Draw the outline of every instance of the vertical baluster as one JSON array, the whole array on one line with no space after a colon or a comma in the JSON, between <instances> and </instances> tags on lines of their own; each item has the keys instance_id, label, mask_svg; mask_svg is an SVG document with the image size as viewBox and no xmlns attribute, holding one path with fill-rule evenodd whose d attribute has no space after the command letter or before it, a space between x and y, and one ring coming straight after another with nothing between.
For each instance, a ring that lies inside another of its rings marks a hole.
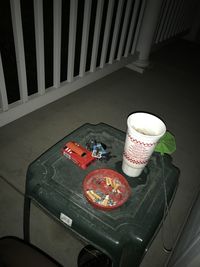
<instances>
[{"instance_id":1,"label":"vertical baluster","mask_svg":"<svg viewBox=\"0 0 200 267\"><path fill-rule=\"evenodd\" d=\"M172 16L174 5L174 1L171 0L169 9L167 19L166 17L165 26L163 38L165 40L169 38L168 34L168 30L172 22Z\"/></svg>"},{"instance_id":2,"label":"vertical baluster","mask_svg":"<svg viewBox=\"0 0 200 267\"><path fill-rule=\"evenodd\" d=\"M125 38L127 30L129 18L130 16L132 0L128 0L127 3L126 7L124 20L123 24L122 29L120 40L117 56L117 60L120 60L122 56L124 44L125 42Z\"/></svg>"},{"instance_id":3,"label":"vertical baluster","mask_svg":"<svg viewBox=\"0 0 200 267\"><path fill-rule=\"evenodd\" d=\"M171 24L169 28L168 27L168 32L167 34L171 39L172 35L172 29L175 23L177 12L178 5L178 1L177 0L174 4L173 13L171 19Z\"/></svg>"},{"instance_id":4,"label":"vertical baluster","mask_svg":"<svg viewBox=\"0 0 200 267\"><path fill-rule=\"evenodd\" d=\"M177 9L176 19L174 25L172 29L172 36L176 35L177 31L177 28L180 17L182 7L183 3L183 1L181 0L179 0L178 5L178 9L177 7L178 11Z\"/></svg>"},{"instance_id":5,"label":"vertical baluster","mask_svg":"<svg viewBox=\"0 0 200 267\"><path fill-rule=\"evenodd\" d=\"M165 33L165 32L169 16L170 16L169 12L171 5L171 0L169 0L167 1L167 5L166 5L164 14L163 18L163 22L161 30L161 33L159 39L160 41L164 41L165 39L164 40L165 36L164 37Z\"/></svg>"},{"instance_id":6,"label":"vertical baluster","mask_svg":"<svg viewBox=\"0 0 200 267\"><path fill-rule=\"evenodd\" d=\"M23 103L28 101L27 81L24 51L24 45L22 29L21 13L20 0L10 0L11 11L12 23L14 38L17 66L19 84L20 92L20 96L21 100Z\"/></svg>"},{"instance_id":7,"label":"vertical baluster","mask_svg":"<svg viewBox=\"0 0 200 267\"><path fill-rule=\"evenodd\" d=\"M141 8L139 12L140 12L139 15L138 21L135 34L131 50L131 54L133 55L134 54L138 39L139 34L142 21L143 17L146 4L146 0L141 0L142 2Z\"/></svg>"},{"instance_id":8,"label":"vertical baluster","mask_svg":"<svg viewBox=\"0 0 200 267\"><path fill-rule=\"evenodd\" d=\"M189 30L190 20L190 14L192 13L191 11L192 1L186 1L184 9L184 13L182 25L181 32L186 31L188 28Z\"/></svg>"},{"instance_id":9,"label":"vertical baluster","mask_svg":"<svg viewBox=\"0 0 200 267\"><path fill-rule=\"evenodd\" d=\"M100 0L102 1L98 1L97 6L96 18L95 23L94 36L92 49L92 53L90 69L91 72L94 72L96 68L97 54L98 50L99 40L100 34L101 24L103 9L104 0Z\"/></svg>"},{"instance_id":10,"label":"vertical baluster","mask_svg":"<svg viewBox=\"0 0 200 267\"><path fill-rule=\"evenodd\" d=\"M79 72L79 76L82 77L84 76L85 72L86 63L87 51L88 45L89 29L90 25L91 9L92 0L85 0L84 14L83 25L82 37L81 48L80 66Z\"/></svg>"},{"instance_id":11,"label":"vertical baluster","mask_svg":"<svg viewBox=\"0 0 200 267\"><path fill-rule=\"evenodd\" d=\"M37 76L38 88L38 92L41 96L42 95L45 93L45 74L44 55L44 34L43 15L43 1L39 0L34 0L34 13L35 31L36 49L37 69Z\"/></svg>"},{"instance_id":12,"label":"vertical baluster","mask_svg":"<svg viewBox=\"0 0 200 267\"><path fill-rule=\"evenodd\" d=\"M109 3L107 12L106 21L104 36L102 50L101 58L100 63L100 67L103 68L105 64L107 52L108 44L110 33L110 31L112 19L113 14L114 0L110 0Z\"/></svg>"},{"instance_id":13,"label":"vertical baluster","mask_svg":"<svg viewBox=\"0 0 200 267\"><path fill-rule=\"evenodd\" d=\"M62 6L62 0L54 0L54 8L53 12L54 20L54 29L53 33L54 43L54 52L53 59L54 57L53 66L53 83L55 88L57 88L60 86L60 82L61 56L61 30Z\"/></svg>"},{"instance_id":14,"label":"vertical baluster","mask_svg":"<svg viewBox=\"0 0 200 267\"><path fill-rule=\"evenodd\" d=\"M9 110L8 109L8 102L6 88L4 74L2 62L1 56L1 52L0 55L0 102L1 106L0 106L3 111Z\"/></svg>"},{"instance_id":15,"label":"vertical baluster","mask_svg":"<svg viewBox=\"0 0 200 267\"><path fill-rule=\"evenodd\" d=\"M153 43L156 43L154 44L158 43L158 36L160 29L161 24L164 10L165 8L166 0L163 0L162 5L160 10L160 14L158 20L157 26L156 28L155 35Z\"/></svg>"},{"instance_id":16,"label":"vertical baluster","mask_svg":"<svg viewBox=\"0 0 200 267\"><path fill-rule=\"evenodd\" d=\"M169 0L165 0L164 6L162 10L162 15L159 27L156 38L155 42L157 43L163 40L161 40L161 35L163 30L163 26L166 18L167 10L168 10Z\"/></svg>"},{"instance_id":17,"label":"vertical baluster","mask_svg":"<svg viewBox=\"0 0 200 267\"><path fill-rule=\"evenodd\" d=\"M182 25L184 18L185 6L185 2L187 1L183 0L182 6L180 12L179 20L177 28L177 34L181 33L182 26L183 24Z\"/></svg>"},{"instance_id":18,"label":"vertical baluster","mask_svg":"<svg viewBox=\"0 0 200 267\"><path fill-rule=\"evenodd\" d=\"M76 33L77 21L77 17L78 1L76 0L71 0L70 3L70 14L69 33L69 38L68 57L68 61L67 76L67 80L68 82L72 82L73 81L74 73L74 67L75 51Z\"/></svg>"},{"instance_id":19,"label":"vertical baluster","mask_svg":"<svg viewBox=\"0 0 200 267\"><path fill-rule=\"evenodd\" d=\"M113 62L116 48L118 35L119 33L120 22L122 14L123 2L123 0L119 0L117 11L115 22L114 31L112 41L110 54L109 59L109 64L112 64Z\"/></svg>"},{"instance_id":20,"label":"vertical baluster","mask_svg":"<svg viewBox=\"0 0 200 267\"><path fill-rule=\"evenodd\" d=\"M132 37L134 29L137 16L138 12L138 11L140 0L136 0L134 4L133 14L132 15L130 27L128 35L128 37L125 50L124 57L127 57L129 53Z\"/></svg>"}]
</instances>

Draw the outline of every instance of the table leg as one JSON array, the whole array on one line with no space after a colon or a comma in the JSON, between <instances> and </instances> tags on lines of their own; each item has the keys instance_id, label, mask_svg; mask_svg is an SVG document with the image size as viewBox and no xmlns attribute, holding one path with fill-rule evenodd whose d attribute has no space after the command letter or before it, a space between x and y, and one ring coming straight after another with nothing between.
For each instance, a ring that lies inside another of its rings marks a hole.
<instances>
[{"instance_id":1,"label":"table leg","mask_svg":"<svg viewBox=\"0 0 200 267\"><path fill-rule=\"evenodd\" d=\"M112 262L109 257L102 252L91 245L89 244L90 245L86 245L80 252L78 256L78 267L85 266L96 266L113 267Z\"/></svg>"},{"instance_id":2,"label":"table leg","mask_svg":"<svg viewBox=\"0 0 200 267\"><path fill-rule=\"evenodd\" d=\"M23 224L24 236L24 240L27 242L31 241L30 240L30 204L31 200L30 198L26 196L26 195L25 193L24 204L24 211Z\"/></svg>"}]
</instances>

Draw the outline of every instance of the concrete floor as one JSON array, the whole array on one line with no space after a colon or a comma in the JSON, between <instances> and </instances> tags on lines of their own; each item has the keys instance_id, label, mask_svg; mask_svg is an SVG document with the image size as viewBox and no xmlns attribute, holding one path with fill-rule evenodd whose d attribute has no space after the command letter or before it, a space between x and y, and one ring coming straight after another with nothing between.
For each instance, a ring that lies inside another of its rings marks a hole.
<instances>
[{"instance_id":1,"label":"concrete floor","mask_svg":"<svg viewBox=\"0 0 200 267\"><path fill-rule=\"evenodd\" d=\"M31 162L48 148L75 129L86 122L93 123L104 122L125 131L127 115L135 111L144 111L154 113L164 119L168 129L176 136L177 149L173 156L173 163L181 169L180 183L172 206L170 215L172 223L172 228L167 227L170 225L166 222L164 240L161 229L141 263L141 267L163 267L170 254L165 252L163 248L163 243L169 242L173 231L173 237L175 241L183 225L200 186L200 176L199 159L200 143L198 139L200 134L199 119L198 120L199 99L197 93L200 87L199 63L200 59L199 49L193 44L182 41L164 48L151 55L151 65L142 75L127 68L126 67L69 95L5 126L0 128L0 236L9 235L22 236L23 197L27 167ZM84 244L61 226L32 204L31 211L31 242L45 251L65 266L75 267L78 253Z\"/></svg>"}]
</instances>

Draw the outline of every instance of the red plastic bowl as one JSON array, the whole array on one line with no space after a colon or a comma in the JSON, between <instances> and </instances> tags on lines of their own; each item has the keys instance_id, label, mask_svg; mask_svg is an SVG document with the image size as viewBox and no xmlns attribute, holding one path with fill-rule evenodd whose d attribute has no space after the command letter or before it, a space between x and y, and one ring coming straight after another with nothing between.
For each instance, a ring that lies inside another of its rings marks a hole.
<instances>
[{"instance_id":1,"label":"red plastic bowl","mask_svg":"<svg viewBox=\"0 0 200 267\"><path fill-rule=\"evenodd\" d=\"M115 171L110 169L96 169L88 174L85 178L83 182L83 188L84 194L86 198L89 202L91 204L96 208L104 210L111 210L116 208L122 205L127 201L131 194L131 189L126 179L122 175Z\"/></svg>"}]
</instances>

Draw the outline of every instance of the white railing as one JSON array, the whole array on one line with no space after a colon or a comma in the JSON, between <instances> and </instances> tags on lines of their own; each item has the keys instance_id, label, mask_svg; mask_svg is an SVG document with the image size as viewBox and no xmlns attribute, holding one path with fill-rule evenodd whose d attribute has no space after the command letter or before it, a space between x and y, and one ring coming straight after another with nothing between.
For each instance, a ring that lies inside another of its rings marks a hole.
<instances>
[{"instance_id":1,"label":"white railing","mask_svg":"<svg viewBox=\"0 0 200 267\"><path fill-rule=\"evenodd\" d=\"M36 88L29 90L30 78L30 69L27 68L26 56L28 51L29 57L32 52L24 41L24 37L23 10L22 5L27 1L14 0L10 0L10 4L9 9L14 41L15 58L17 73L18 84L9 83L6 71L8 72L8 63L3 51L1 51L0 58L0 127L14 120L62 97L82 87L97 80L126 65L135 70L142 72L149 63L148 59L152 48L152 44L156 45L177 35L188 30L191 24L192 12L194 5L198 0L84 0L53 0L49 1L43 0L33 0L33 5L32 9L34 23L33 24L34 45L36 61L36 65L34 73L37 77ZM48 28L53 32L53 37L48 40L52 48L52 77L51 86L47 85L46 79L49 68L46 62L47 57L46 55L45 36L47 29L45 26L44 14L51 16L44 9L44 3L52 6L52 22ZM62 45L66 43L66 35L67 37L67 45L65 45L67 57L63 65ZM17 98L12 102L9 97L17 87L19 87ZM63 18L67 18L68 28L64 33ZM5 36L1 34L1 42ZM5 42L4 49L9 45ZM77 44L79 44L79 50L77 53ZM4 25L2 21L0 31ZM82 19L80 24L80 11ZM9 1L1 1L5 4ZM65 9L62 4L66 4Z\"/></svg>"},{"instance_id":2,"label":"white railing","mask_svg":"<svg viewBox=\"0 0 200 267\"><path fill-rule=\"evenodd\" d=\"M13 89L6 87L4 67L8 63L0 57L0 127L26 114L60 98L124 66L133 61L141 22L145 6L145 0L109 0L105 9L105 1L101 0L97 0L96 13L94 29L93 42L91 48L90 70L86 70L86 65L88 49L88 42L90 31L92 0L85 0L84 9L81 45L80 62L75 62L77 22L78 5L80 0L70 0L68 51L67 66L66 70L67 74L67 80L61 82L61 53L62 31L62 0L53 0L53 86L49 88L45 88L45 60L43 0L33 0L34 23L35 45L37 73L37 92L33 94L28 93L25 47L23 31L21 3L20 0L10 0L10 8L17 68L17 73L19 85L19 100L9 103L7 95L8 91ZM97 67L97 59L99 48L101 30L101 26L103 21L103 12L106 12L106 19L102 42L102 47L100 53L100 63ZM79 75L74 76L74 70L75 64L79 64ZM110 42L110 50L107 49ZM113 27L111 32L111 26Z\"/></svg>"},{"instance_id":3,"label":"white railing","mask_svg":"<svg viewBox=\"0 0 200 267\"><path fill-rule=\"evenodd\" d=\"M158 44L182 34L190 30L191 25L193 17L192 18L193 10L196 1L198 0L175 0L177 1L171 0L163 0L162 5L160 12L160 16L158 22L154 43Z\"/></svg>"}]
</instances>

